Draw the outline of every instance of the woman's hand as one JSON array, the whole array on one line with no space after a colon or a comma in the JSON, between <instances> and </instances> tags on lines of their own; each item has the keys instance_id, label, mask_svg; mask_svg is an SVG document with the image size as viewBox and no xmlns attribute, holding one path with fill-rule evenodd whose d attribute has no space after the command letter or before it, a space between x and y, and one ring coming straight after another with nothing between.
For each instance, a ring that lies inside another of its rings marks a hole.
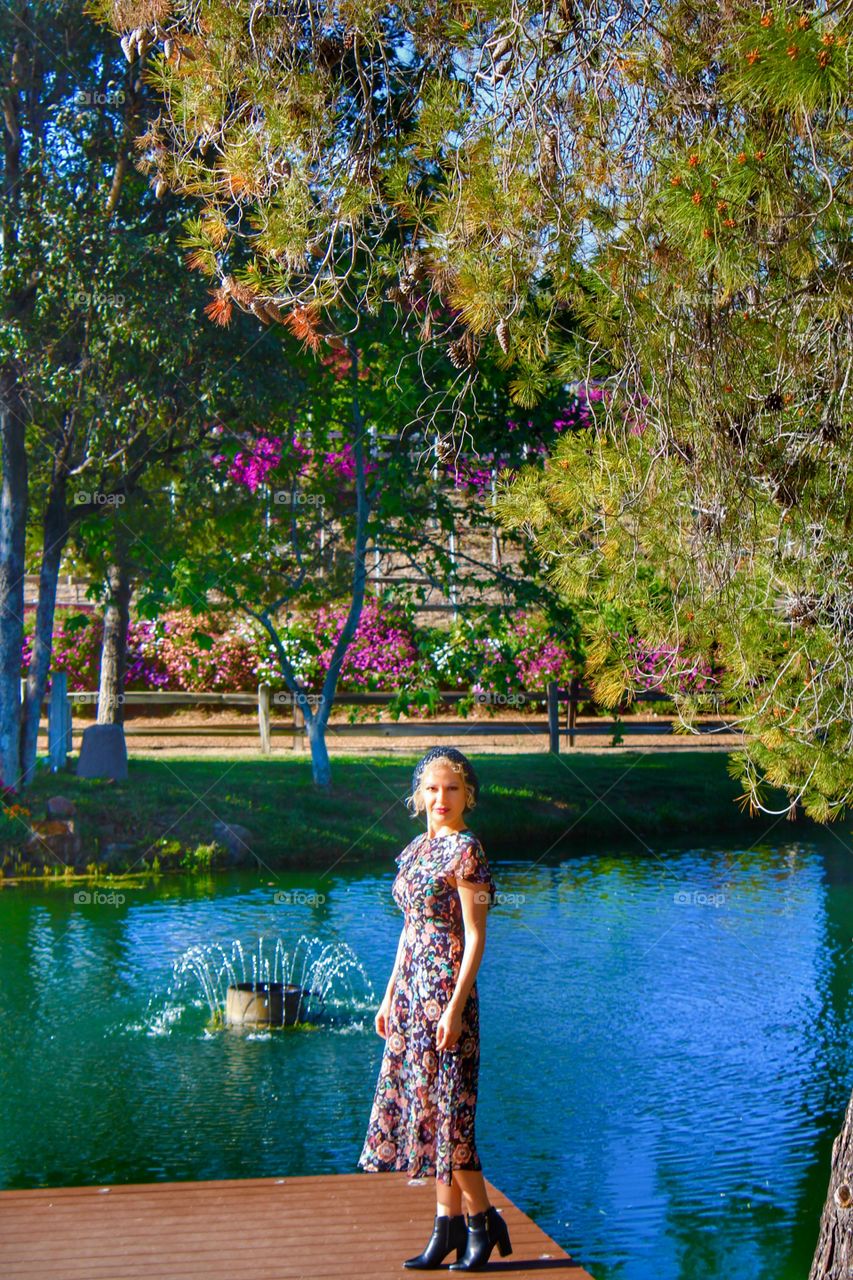
<instances>
[{"instance_id":1,"label":"woman's hand","mask_svg":"<svg viewBox=\"0 0 853 1280\"><path fill-rule=\"evenodd\" d=\"M462 1012L450 1002L446 1007L437 1024L436 1035L436 1045L439 1050L451 1049L457 1042L461 1033L462 1025Z\"/></svg>"},{"instance_id":2,"label":"woman's hand","mask_svg":"<svg viewBox=\"0 0 853 1280\"><path fill-rule=\"evenodd\" d=\"M390 1015L391 997L390 991L386 993L376 1013L374 1022L376 1033L386 1040L388 1033L388 1019Z\"/></svg>"}]
</instances>

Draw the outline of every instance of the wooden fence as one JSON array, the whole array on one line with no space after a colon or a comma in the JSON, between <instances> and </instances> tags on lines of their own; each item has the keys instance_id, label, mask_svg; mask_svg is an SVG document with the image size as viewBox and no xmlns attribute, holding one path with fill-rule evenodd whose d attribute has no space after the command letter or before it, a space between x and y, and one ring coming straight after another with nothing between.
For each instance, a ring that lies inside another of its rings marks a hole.
<instances>
[{"instance_id":1,"label":"wooden fence","mask_svg":"<svg viewBox=\"0 0 853 1280\"><path fill-rule=\"evenodd\" d=\"M458 737L462 729L467 740L473 737L538 733L548 736L548 751L559 754L563 738L574 748L579 704L593 700L592 692L575 677L567 688L552 681L541 691L520 691L514 695L482 695L481 704L494 707L542 705L546 708L544 718L438 722L431 719L404 722L364 721L332 725L335 736L362 736L369 734L386 737ZM260 749L265 754L271 753L273 735L289 735L291 749L304 749L308 737L303 712L290 692L274 691L263 681L256 692L204 693L161 691L125 693L122 697L124 706L150 706L156 708L181 706L252 707L256 709ZM51 693L48 700L48 752L52 769L64 768L72 745L72 704L97 704L98 692L68 692L65 672L53 673ZM213 726L201 723L151 727L126 723L125 736L233 737L246 735L241 725ZM334 706L387 706L397 695L390 693L341 693L335 697ZM583 735L614 734L613 713L596 723L583 725ZM441 702L451 706L471 695L456 690L441 691ZM652 691L641 691L634 695L636 701L670 701L665 695ZM320 700L317 694L303 695L310 706ZM631 735L630 722L623 722L620 729L626 737ZM287 713L286 721L273 715L279 707Z\"/></svg>"}]
</instances>

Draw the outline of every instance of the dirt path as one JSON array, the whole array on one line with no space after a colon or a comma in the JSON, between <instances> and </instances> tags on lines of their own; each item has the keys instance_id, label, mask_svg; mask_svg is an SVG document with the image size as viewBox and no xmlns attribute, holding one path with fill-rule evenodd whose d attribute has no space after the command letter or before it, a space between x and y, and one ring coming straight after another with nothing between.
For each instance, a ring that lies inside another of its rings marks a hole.
<instances>
[{"instance_id":1,"label":"dirt path","mask_svg":"<svg viewBox=\"0 0 853 1280\"><path fill-rule=\"evenodd\" d=\"M521 732L490 732L490 727L519 721L518 713L498 712L491 718L471 715L466 721L453 716L435 716L426 721L401 719L378 725L352 726L343 715L332 719L326 732L330 755L416 754L441 741L466 746L472 751L494 754L536 754L548 751L548 734L544 718L537 717ZM129 755L190 756L203 752L211 757L261 755L256 717L231 710L196 708L156 717L137 712L125 722ZM651 713L624 716L621 727L622 742L613 745L614 722L597 717L579 717L573 747L564 731L561 735L561 753L583 752L668 751L729 751L743 744L744 738L715 716L696 717L701 734L672 733L672 718ZM289 723L273 720L272 751L274 755L308 756L307 738L300 733L295 740ZM78 750L83 729L94 721L77 716L74 721L74 751ZM453 734L439 736L433 731L440 725L456 725ZM46 726L40 736L40 750L47 750Z\"/></svg>"}]
</instances>

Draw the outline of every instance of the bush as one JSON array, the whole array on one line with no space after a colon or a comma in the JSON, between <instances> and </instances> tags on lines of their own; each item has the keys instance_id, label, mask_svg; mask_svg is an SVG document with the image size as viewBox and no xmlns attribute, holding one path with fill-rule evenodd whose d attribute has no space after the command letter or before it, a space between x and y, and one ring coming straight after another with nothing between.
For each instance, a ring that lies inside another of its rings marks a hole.
<instances>
[{"instance_id":1,"label":"bush","mask_svg":"<svg viewBox=\"0 0 853 1280\"><path fill-rule=\"evenodd\" d=\"M411 696L425 711L435 704L439 688L471 691L470 706L479 694L508 695L527 689L541 689L550 678L566 684L580 668L578 634L562 634L542 616L517 610L510 614L496 611L463 617L449 629L414 627L411 606L369 596L342 665L338 686L340 691L403 692L403 703ZM195 617L190 610L173 610L154 620L134 620L129 628L126 689L201 692L253 691L265 679L275 691L286 689L275 647L265 629L252 619L215 614ZM302 685L317 692L328 671L334 647L346 621L347 607L331 604L308 614L288 613L279 625L283 648ZM102 618L72 610L57 611L52 669L67 671L70 692L98 688L102 629ZM23 653L23 674L30 661L32 618Z\"/></svg>"}]
</instances>

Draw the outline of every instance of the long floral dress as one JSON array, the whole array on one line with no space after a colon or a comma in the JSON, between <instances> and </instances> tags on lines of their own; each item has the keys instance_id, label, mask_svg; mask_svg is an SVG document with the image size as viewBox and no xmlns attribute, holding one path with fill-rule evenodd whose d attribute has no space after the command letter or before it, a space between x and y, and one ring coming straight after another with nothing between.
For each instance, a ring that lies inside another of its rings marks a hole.
<instances>
[{"instance_id":1,"label":"long floral dress","mask_svg":"<svg viewBox=\"0 0 853 1280\"><path fill-rule=\"evenodd\" d=\"M440 1051L436 1046L437 1024L454 991L464 950L464 927L459 893L449 877L482 885L493 907L497 890L481 844L475 834L467 829L440 837L418 836L397 856L398 872L391 889L395 901L405 915L405 942L391 1000L384 1051L364 1145L358 1165L366 1171L407 1171L412 1178L433 1174L443 1183L452 1183L452 1168L478 1170L482 1168L476 1148L474 1131L479 1067L479 998L475 980L461 1014L461 1032L454 1046Z\"/></svg>"}]
</instances>

